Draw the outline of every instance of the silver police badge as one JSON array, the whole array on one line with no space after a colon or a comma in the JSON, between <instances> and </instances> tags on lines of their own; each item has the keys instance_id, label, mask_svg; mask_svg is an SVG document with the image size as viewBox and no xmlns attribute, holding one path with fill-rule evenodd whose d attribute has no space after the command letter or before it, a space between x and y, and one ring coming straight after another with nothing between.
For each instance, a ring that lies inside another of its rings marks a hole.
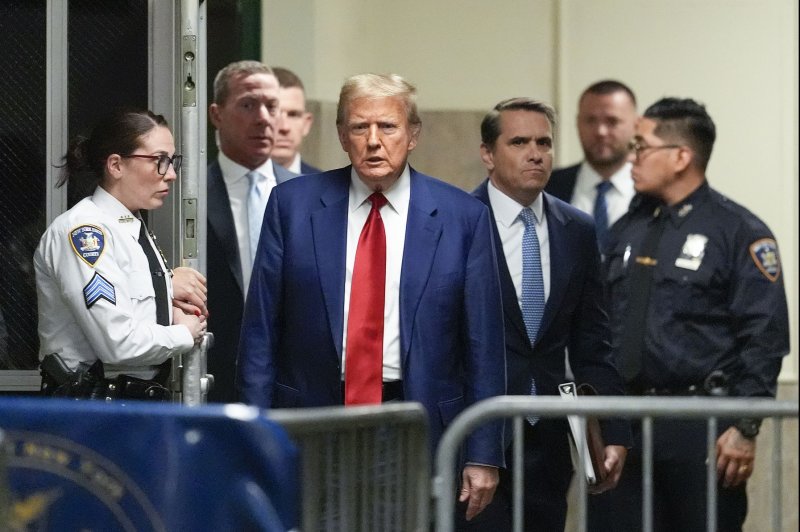
<instances>
[{"instance_id":1,"label":"silver police badge","mask_svg":"<svg viewBox=\"0 0 800 532\"><path fill-rule=\"evenodd\" d=\"M674 263L676 267L697 271L701 265L708 239L705 235L695 234L688 234L680 254Z\"/></svg>"}]
</instances>

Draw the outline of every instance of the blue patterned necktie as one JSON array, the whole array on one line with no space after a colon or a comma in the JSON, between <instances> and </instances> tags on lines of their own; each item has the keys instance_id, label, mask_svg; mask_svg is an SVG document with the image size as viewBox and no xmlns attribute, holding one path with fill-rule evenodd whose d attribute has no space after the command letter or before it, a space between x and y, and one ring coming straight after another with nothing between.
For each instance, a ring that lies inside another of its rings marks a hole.
<instances>
[{"instance_id":1,"label":"blue patterned necktie","mask_svg":"<svg viewBox=\"0 0 800 532\"><path fill-rule=\"evenodd\" d=\"M536 219L531 209L526 207L521 211L519 216L525 226L522 242L522 250L523 266L521 308L524 322L532 347L536 341L544 311L545 302L544 285L541 262L540 247L535 225ZM531 378L531 395L537 396L535 380ZM528 416L527 420L532 426L540 419L535 416Z\"/></svg>"},{"instance_id":2,"label":"blue patterned necktie","mask_svg":"<svg viewBox=\"0 0 800 532\"><path fill-rule=\"evenodd\" d=\"M250 265L254 262L266 204L267 192L257 185L266 181L266 177L256 171L251 171L246 174L250 184L248 196L247 207L250 248Z\"/></svg>"},{"instance_id":3,"label":"blue patterned necktie","mask_svg":"<svg viewBox=\"0 0 800 532\"><path fill-rule=\"evenodd\" d=\"M603 254L608 244L609 224L607 208L606 194L612 186L611 181L602 181L596 185L597 193L594 206L594 214L599 251Z\"/></svg>"}]
</instances>

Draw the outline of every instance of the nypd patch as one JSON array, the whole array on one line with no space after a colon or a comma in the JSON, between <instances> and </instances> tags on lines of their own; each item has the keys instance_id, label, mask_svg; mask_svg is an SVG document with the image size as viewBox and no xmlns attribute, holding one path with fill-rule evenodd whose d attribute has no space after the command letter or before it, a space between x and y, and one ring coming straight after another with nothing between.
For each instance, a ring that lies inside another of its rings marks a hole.
<instances>
[{"instance_id":1,"label":"nypd patch","mask_svg":"<svg viewBox=\"0 0 800 532\"><path fill-rule=\"evenodd\" d=\"M99 300L104 299L114 305L116 305L115 290L114 286L106 279L98 273L96 271L92 278L83 289L84 296L87 309L91 308Z\"/></svg>"},{"instance_id":2,"label":"nypd patch","mask_svg":"<svg viewBox=\"0 0 800 532\"><path fill-rule=\"evenodd\" d=\"M766 278L773 282L779 278L781 270L781 266L775 239L765 238L752 243L749 248L750 254L758 268Z\"/></svg>"},{"instance_id":3,"label":"nypd patch","mask_svg":"<svg viewBox=\"0 0 800 532\"><path fill-rule=\"evenodd\" d=\"M105 245L105 236L102 230L96 226L92 225L82 225L70 231L70 238L72 247L76 254L89 266L93 267L103 253Z\"/></svg>"}]
</instances>

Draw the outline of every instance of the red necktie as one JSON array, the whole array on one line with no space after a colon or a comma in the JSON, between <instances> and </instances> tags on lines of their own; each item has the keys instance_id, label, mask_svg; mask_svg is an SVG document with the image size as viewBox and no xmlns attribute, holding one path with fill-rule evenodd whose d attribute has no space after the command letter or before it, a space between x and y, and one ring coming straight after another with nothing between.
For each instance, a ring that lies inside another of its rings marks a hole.
<instances>
[{"instance_id":1,"label":"red necktie","mask_svg":"<svg viewBox=\"0 0 800 532\"><path fill-rule=\"evenodd\" d=\"M382 400L382 366L386 264L386 242L384 226L380 214L380 208L387 203L387 199L380 193L373 193L368 199L373 205L360 235L356 252L352 278L347 329L345 372L345 404L379 404Z\"/></svg>"}]
</instances>

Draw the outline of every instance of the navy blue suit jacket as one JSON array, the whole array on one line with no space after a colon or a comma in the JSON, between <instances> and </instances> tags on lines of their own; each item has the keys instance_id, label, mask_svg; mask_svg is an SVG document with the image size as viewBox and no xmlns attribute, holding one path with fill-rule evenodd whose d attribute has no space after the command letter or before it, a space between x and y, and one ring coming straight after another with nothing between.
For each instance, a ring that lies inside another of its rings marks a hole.
<instances>
[{"instance_id":1,"label":"navy blue suit jacket","mask_svg":"<svg viewBox=\"0 0 800 532\"><path fill-rule=\"evenodd\" d=\"M530 393L530 378L534 377L539 395L559 395L558 384L565 382L565 349L569 350L570 365L577 383L590 383L600 395L624 395L624 384L612 358L609 325L601 279L600 263L593 220L587 214L543 192L544 207L547 218L550 252L550 293L546 303L538 340L531 347L514 286L508 268L493 213L491 217L494 230L504 308L508 387L508 393L512 395L526 395ZM609 421L604 423L603 432L607 444L630 445L630 432L628 422ZM472 194L491 208L486 180Z\"/></svg>"},{"instance_id":2,"label":"navy blue suit jacket","mask_svg":"<svg viewBox=\"0 0 800 532\"><path fill-rule=\"evenodd\" d=\"M208 395L209 402L232 402L237 401L235 387L235 365L244 300L241 262L234 223L228 194L218 162L214 161L209 165L207 175L207 255L208 303L209 313L208 330L214 334L214 343L208 354L208 372L214 375L214 385ZM286 181L297 175L272 162L277 184Z\"/></svg>"},{"instance_id":3,"label":"navy blue suit jacket","mask_svg":"<svg viewBox=\"0 0 800 532\"><path fill-rule=\"evenodd\" d=\"M565 202L570 203L574 192L578 173L582 163L579 163L568 167L554 170L544 190L548 193Z\"/></svg>"},{"instance_id":4,"label":"navy blue suit jacket","mask_svg":"<svg viewBox=\"0 0 800 532\"><path fill-rule=\"evenodd\" d=\"M243 401L262 407L309 407L341 404L342 383L341 370L348 209L351 166L319 174L303 176L274 188L268 203L243 322L236 383ZM405 400L421 402L428 411L431 445L434 450L445 428L454 417L478 400L505 393L505 366L501 296L489 212L481 203L459 189L412 170L410 199L400 285L400 332L402 380ZM502 423L491 423L477 430L467 442L465 458L475 463L503 466Z\"/></svg>"},{"instance_id":5,"label":"navy blue suit jacket","mask_svg":"<svg viewBox=\"0 0 800 532\"><path fill-rule=\"evenodd\" d=\"M320 173L322 172L322 170L312 165L308 164L301 158L300 164L301 162L300 174L302 175Z\"/></svg>"}]
</instances>

